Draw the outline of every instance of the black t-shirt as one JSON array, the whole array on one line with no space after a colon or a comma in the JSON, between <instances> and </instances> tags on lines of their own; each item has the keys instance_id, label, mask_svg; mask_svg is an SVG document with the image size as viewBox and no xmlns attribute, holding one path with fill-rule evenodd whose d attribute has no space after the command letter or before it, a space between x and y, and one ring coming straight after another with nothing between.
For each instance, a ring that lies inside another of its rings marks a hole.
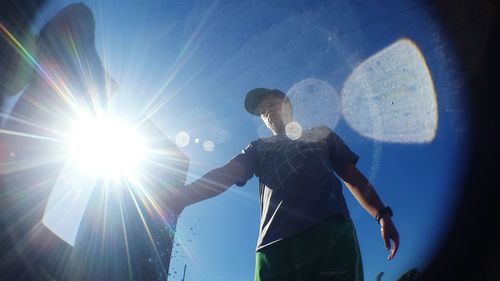
<instances>
[{"instance_id":1,"label":"black t-shirt","mask_svg":"<svg viewBox=\"0 0 500 281\"><path fill-rule=\"evenodd\" d=\"M292 140L285 135L278 135L267 138L262 138L252 142L238 155L234 159L242 164L246 169L246 180L250 179L254 175L259 177L260 209L260 226L257 250L275 242L298 233L332 215L339 214L349 219L349 213L342 192L341 184L334 172L338 174L347 166L356 163L359 157L351 151L339 137L327 127L319 127L305 130L300 138ZM236 183L243 186L245 181Z\"/></svg>"}]
</instances>

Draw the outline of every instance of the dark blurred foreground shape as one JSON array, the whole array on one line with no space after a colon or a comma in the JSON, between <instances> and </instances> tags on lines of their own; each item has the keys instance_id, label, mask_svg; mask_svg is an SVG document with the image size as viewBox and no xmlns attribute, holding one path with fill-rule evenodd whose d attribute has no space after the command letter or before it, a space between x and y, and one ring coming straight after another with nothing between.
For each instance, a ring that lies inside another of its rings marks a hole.
<instances>
[{"instance_id":1,"label":"dark blurred foreground shape","mask_svg":"<svg viewBox=\"0 0 500 281\"><path fill-rule=\"evenodd\" d=\"M500 229L498 213L499 187L497 178L499 174L500 138L498 121L500 85L500 73L498 69L500 65L500 24L499 1L481 0L474 1L470 0L440 0L438 5L442 20L455 41L458 53L462 60L462 67L468 79L466 83L468 104L472 108L470 133L471 141L469 151L464 164L466 175L456 175L458 179L464 178L463 189L458 188L460 203L452 218L448 232L440 247L423 273L422 280L499 280L498 266L500 265Z\"/></svg>"},{"instance_id":2,"label":"dark blurred foreground shape","mask_svg":"<svg viewBox=\"0 0 500 281\"><path fill-rule=\"evenodd\" d=\"M0 23L12 33L27 49L32 50L34 43L33 35L30 30L30 24L35 19L38 10L47 0L33 0L29 1L23 0L2 0L0 8ZM0 36L0 108L2 108L2 96L11 96L16 94L22 90L27 84L32 74L32 67L21 57L13 46L7 42L3 36Z\"/></svg>"},{"instance_id":3,"label":"dark blurred foreground shape","mask_svg":"<svg viewBox=\"0 0 500 281\"><path fill-rule=\"evenodd\" d=\"M145 171L147 180L142 188L148 193L126 186L118 188L105 188L102 180L96 187L81 223L74 247L67 244L41 222L51 192L63 168L66 154L65 147L59 141L62 132L67 132L76 109L83 109L93 112L97 106L104 107L116 84L105 70L95 48L95 23L91 10L83 4L74 4L64 8L42 28L31 51L36 58L43 71L32 68L32 75L17 84L11 84L10 77L19 73L9 73L2 75L3 95L13 95L22 90L22 94L10 114L3 129L37 137L28 137L4 133L0 134L1 162L0 181L0 280L166 280L168 272L176 220L182 206L173 211L167 201L172 198L165 197L165 191L184 186L189 161L163 133L149 121L142 123L140 130L147 138L148 146L155 152ZM15 60L22 60L5 36L1 36L2 56ZM23 28L28 29L29 18L25 18L25 23L16 34L23 42ZM7 72L16 70L18 63L9 63L9 67L1 69ZM37 6L27 6L33 9L31 15L35 14Z\"/></svg>"}]
</instances>

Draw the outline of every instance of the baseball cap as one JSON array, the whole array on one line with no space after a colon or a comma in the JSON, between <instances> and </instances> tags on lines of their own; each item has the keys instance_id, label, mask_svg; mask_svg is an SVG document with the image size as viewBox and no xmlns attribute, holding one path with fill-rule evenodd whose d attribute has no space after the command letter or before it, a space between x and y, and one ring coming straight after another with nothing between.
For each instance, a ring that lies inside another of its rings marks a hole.
<instances>
[{"instance_id":1,"label":"baseball cap","mask_svg":"<svg viewBox=\"0 0 500 281\"><path fill-rule=\"evenodd\" d=\"M254 115L259 116L258 107L260 104L263 98L270 95L273 95L283 100L288 100L288 98L285 93L277 89L261 88L255 88L247 93L244 104L246 110L250 113Z\"/></svg>"}]
</instances>

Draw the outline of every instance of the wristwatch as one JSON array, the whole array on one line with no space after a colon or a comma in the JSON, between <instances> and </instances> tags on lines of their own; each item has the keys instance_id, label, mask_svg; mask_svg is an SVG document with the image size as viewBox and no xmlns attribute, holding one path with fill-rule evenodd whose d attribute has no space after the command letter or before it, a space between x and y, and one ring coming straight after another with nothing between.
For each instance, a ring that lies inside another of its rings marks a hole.
<instances>
[{"instance_id":1,"label":"wristwatch","mask_svg":"<svg viewBox=\"0 0 500 281\"><path fill-rule=\"evenodd\" d=\"M389 217L392 217L393 215L393 213L390 207L388 206L381 208L377 213L375 217L375 219L379 224L381 219L384 215L389 215Z\"/></svg>"}]
</instances>

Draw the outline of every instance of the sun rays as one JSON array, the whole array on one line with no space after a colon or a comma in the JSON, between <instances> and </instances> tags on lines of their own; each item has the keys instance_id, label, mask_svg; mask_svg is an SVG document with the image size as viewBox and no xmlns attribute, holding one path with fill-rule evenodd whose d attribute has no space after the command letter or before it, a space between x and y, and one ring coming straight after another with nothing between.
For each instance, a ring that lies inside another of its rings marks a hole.
<instances>
[{"instance_id":1,"label":"sun rays","mask_svg":"<svg viewBox=\"0 0 500 281\"><path fill-rule=\"evenodd\" d=\"M88 34L78 25L78 20L67 24L65 18L57 16L40 32L36 54L29 51L1 24L1 33L32 67L37 74L10 113L1 113L9 118L6 125L0 132L2 136L2 151L1 174L8 177L17 173L28 174L35 173L37 178L44 177L34 167L61 163L55 177L47 180L49 186L41 186L39 181L31 183L29 177L23 177L25 188L21 190L9 182L4 192L8 194L16 209L30 216L43 210L43 216L29 232L33 234L37 225L44 225L72 247L88 247L74 256L90 259L104 249L93 250L92 245L76 245L87 235L94 236L90 233L106 233L115 225L108 217L119 220L120 228L113 231L121 232L122 240L126 250L129 276L133 276L133 265L143 259L137 260L137 240L146 235L146 240L153 252L149 260L153 267L158 266L158 274L167 276L177 212L173 212L165 201L165 192L179 187L184 184L189 161L148 118L169 100L159 98L160 92L147 101L148 106L139 113L121 112L112 106L113 93L116 89L115 81L109 76L96 53L92 42L82 42ZM96 193L105 197L97 201L105 204L92 212L105 219L95 223L87 220L86 213ZM38 205L26 205L14 198L31 195L42 189L51 190L46 198L41 198ZM95 241L89 241L104 248L110 237L102 236L100 245ZM41 150L48 148L45 152L29 151L29 147ZM124 115L130 123L120 120ZM50 30L59 23L60 29ZM130 227L140 225L141 229ZM163 85L169 85L167 79Z\"/></svg>"}]
</instances>

